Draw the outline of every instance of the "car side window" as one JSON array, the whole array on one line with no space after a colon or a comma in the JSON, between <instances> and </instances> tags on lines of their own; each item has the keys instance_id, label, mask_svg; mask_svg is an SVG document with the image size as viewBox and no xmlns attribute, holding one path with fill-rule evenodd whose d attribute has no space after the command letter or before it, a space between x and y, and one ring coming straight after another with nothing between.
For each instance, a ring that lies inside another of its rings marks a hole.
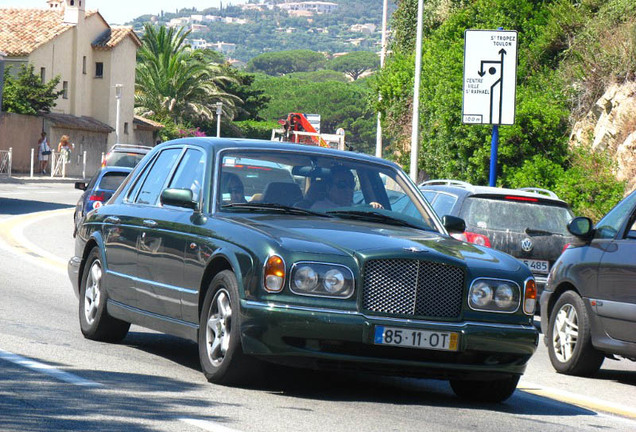
<instances>
[{"instance_id":1,"label":"car side window","mask_svg":"<svg viewBox=\"0 0 636 432\"><path fill-rule=\"evenodd\" d=\"M615 207L604 217L600 220L596 226L596 231L595 238L599 239L608 239L615 238L621 228L625 222L632 214L633 210L636 205L636 194L633 194L621 202ZM633 225L630 229L634 229Z\"/></svg>"},{"instance_id":2,"label":"car side window","mask_svg":"<svg viewBox=\"0 0 636 432\"><path fill-rule=\"evenodd\" d=\"M198 202L201 194L201 189L203 184L205 163L204 153L195 149L188 149L180 162L175 174L169 186L171 188L190 189L193 193L193 200Z\"/></svg>"},{"instance_id":3,"label":"car side window","mask_svg":"<svg viewBox=\"0 0 636 432\"><path fill-rule=\"evenodd\" d=\"M444 193L439 193L433 204L434 209L439 216L450 215L452 209L454 205L457 200L457 196Z\"/></svg>"},{"instance_id":4,"label":"car side window","mask_svg":"<svg viewBox=\"0 0 636 432\"><path fill-rule=\"evenodd\" d=\"M143 183L140 188L139 193L135 201L137 204L147 204L154 205L157 203L171 169L181 152L181 149L168 149L161 152L150 169Z\"/></svg>"}]
</instances>

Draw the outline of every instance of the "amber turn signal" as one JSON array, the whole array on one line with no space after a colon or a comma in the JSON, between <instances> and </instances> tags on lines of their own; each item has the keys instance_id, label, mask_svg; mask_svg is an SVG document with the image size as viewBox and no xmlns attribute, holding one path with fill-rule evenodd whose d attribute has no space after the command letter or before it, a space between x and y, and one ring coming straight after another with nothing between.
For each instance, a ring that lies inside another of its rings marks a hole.
<instances>
[{"instance_id":1,"label":"amber turn signal","mask_svg":"<svg viewBox=\"0 0 636 432\"><path fill-rule=\"evenodd\" d=\"M534 278L530 278L525 281L524 307L524 313L530 315L534 315L535 311L536 303L537 292L536 283Z\"/></svg>"},{"instance_id":2,"label":"amber turn signal","mask_svg":"<svg viewBox=\"0 0 636 432\"><path fill-rule=\"evenodd\" d=\"M264 287L267 292L279 292L283 290L285 275L285 265L283 259L276 255L272 255L266 261L264 273Z\"/></svg>"}]
</instances>

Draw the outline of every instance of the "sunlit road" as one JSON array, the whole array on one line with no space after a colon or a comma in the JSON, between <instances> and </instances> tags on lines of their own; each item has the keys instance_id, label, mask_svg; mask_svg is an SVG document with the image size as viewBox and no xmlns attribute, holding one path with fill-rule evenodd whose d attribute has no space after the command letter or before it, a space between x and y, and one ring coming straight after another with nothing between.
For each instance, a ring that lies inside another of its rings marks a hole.
<instances>
[{"instance_id":1,"label":"sunlit road","mask_svg":"<svg viewBox=\"0 0 636 432\"><path fill-rule=\"evenodd\" d=\"M232 388L209 384L200 372L196 345L184 340L135 327L121 344L98 343L82 338L77 319L78 303L66 275L66 262L73 252L72 225L73 206L80 194L71 183L0 183L0 430L5 431L100 431L311 431L525 431L636 430L636 362L607 360L597 376L587 379L557 375L552 368L542 343L517 391L506 403L494 405L468 404L456 398L445 381L385 378L364 375L315 373L310 371L272 370L263 379L246 388Z\"/></svg>"}]
</instances>

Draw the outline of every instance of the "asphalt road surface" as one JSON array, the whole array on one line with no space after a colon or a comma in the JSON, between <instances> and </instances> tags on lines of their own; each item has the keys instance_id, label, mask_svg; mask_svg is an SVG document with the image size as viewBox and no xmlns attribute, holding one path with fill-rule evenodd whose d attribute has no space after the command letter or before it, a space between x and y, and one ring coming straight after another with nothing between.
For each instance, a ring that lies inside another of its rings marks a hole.
<instances>
[{"instance_id":1,"label":"asphalt road surface","mask_svg":"<svg viewBox=\"0 0 636 432\"><path fill-rule=\"evenodd\" d=\"M80 194L70 182L0 182L0 430L5 431L259 431L542 431L636 431L636 362L606 360L601 371L591 379L555 374L542 342L515 394L503 404L470 404L457 399L445 381L378 377L369 375L320 373L272 367L258 382L240 389L209 384L200 371L195 343L133 326L128 336L118 345L85 340L78 329L78 303L66 274L66 262L73 253L72 224L73 207Z\"/></svg>"}]
</instances>

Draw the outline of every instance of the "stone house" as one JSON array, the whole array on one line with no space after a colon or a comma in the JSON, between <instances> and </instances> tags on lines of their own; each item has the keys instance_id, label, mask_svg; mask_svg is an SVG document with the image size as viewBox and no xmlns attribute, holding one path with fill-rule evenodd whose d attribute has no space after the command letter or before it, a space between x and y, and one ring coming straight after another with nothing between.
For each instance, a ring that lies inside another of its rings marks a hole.
<instances>
[{"instance_id":1,"label":"stone house","mask_svg":"<svg viewBox=\"0 0 636 432\"><path fill-rule=\"evenodd\" d=\"M42 0L44 6L40 9L0 8L0 51L5 52L5 66L16 73L21 65L31 64L44 81L60 76L59 90L63 90L51 112L33 119L20 119L21 116L0 113L0 149L13 148L14 172L28 171L27 154L35 146L42 130L48 133L50 143L57 144L61 135L68 134L75 145L74 156L66 173L77 174L80 157L86 150L90 172L99 166L102 154L115 142L151 145L155 142L156 131L162 126L134 116L134 96L136 53L142 43L131 27L110 26L98 11L86 10L86 0ZM38 125L31 130L20 129L12 123Z\"/></svg>"}]
</instances>

